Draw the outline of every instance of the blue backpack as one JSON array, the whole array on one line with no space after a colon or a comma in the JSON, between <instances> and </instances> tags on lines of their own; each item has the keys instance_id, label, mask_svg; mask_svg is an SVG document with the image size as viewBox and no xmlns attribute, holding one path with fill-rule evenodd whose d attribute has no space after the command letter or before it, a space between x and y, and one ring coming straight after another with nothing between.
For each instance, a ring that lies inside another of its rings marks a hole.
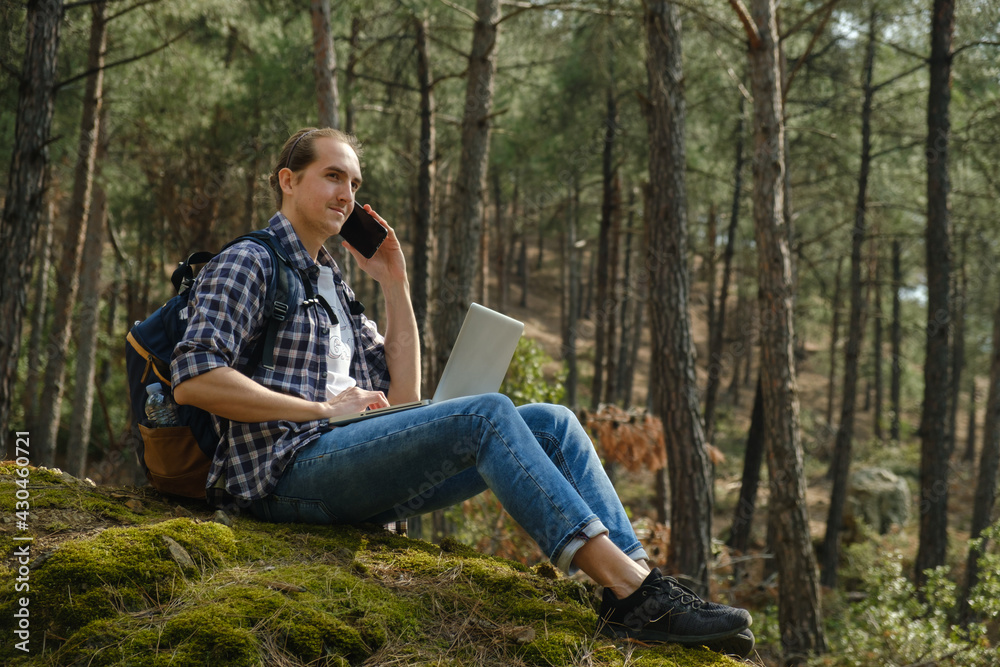
<instances>
[{"instance_id":1,"label":"blue backpack","mask_svg":"<svg viewBox=\"0 0 1000 667\"><path fill-rule=\"evenodd\" d=\"M150 423L145 414L148 385L159 382L168 395L171 387L170 362L174 348L184 335L187 325L188 292L200 268L215 257L215 252L195 252L173 272L171 279L177 294L143 321L137 321L126 336L126 370L131 402L133 442L138 462L150 483L160 492L205 500L207 475L217 446L223 434L216 431L211 413L189 405L177 405L178 426L157 426ZM302 279L308 299L312 297L311 283L300 276L275 238L262 229L234 239L224 249L240 241L251 240L268 249L273 267L279 267L269 278L264 306L265 326L254 345L248 367L239 370L250 377L259 365L270 370L274 367L273 349L279 328L298 304L289 304L293 281ZM223 422L224 431L229 425Z\"/></svg>"}]
</instances>

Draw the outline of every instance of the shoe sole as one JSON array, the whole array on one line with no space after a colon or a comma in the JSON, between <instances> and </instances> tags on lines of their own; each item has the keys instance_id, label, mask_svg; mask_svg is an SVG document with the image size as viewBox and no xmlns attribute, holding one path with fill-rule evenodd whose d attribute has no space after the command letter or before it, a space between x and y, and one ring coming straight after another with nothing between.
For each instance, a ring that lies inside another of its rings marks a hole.
<instances>
[{"instance_id":1,"label":"shoe sole","mask_svg":"<svg viewBox=\"0 0 1000 667\"><path fill-rule=\"evenodd\" d=\"M748 657L755 647L755 638L753 634L749 629L745 629L737 634L723 639L710 642L703 644L705 647L714 652L738 658L742 660ZM686 646L696 646L699 644L694 644L682 643Z\"/></svg>"},{"instance_id":2,"label":"shoe sole","mask_svg":"<svg viewBox=\"0 0 1000 667\"><path fill-rule=\"evenodd\" d=\"M749 624L723 632L700 636L680 635L642 629L638 630L633 630L625 626L620 626L604 623L600 629L601 634L614 638L623 639L629 639L646 642L665 643L676 643L693 646L722 643L745 632L749 633ZM752 632L750 636L752 643L753 639Z\"/></svg>"}]
</instances>

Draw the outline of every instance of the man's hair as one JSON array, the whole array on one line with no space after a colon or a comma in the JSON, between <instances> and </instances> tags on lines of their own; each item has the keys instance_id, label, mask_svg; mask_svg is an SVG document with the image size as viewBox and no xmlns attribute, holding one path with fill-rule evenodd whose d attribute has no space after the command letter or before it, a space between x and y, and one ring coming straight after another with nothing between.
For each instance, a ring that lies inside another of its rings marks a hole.
<instances>
[{"instance_id":1,"label":"man's hair","mask_svg":"<svg viewBox=\"0 0 1000 667\"><path fill-rule=\"evenodd\" d=\"M275 196L276 203L278 210L282 207L283 195L280 185L278 174L282 169L287 168L296 173L307 167L316 159L315 140L321 137L333 138L351 147L360 160L363 153L363 146L355 135L331 128L315 128L311 127L300 129L287 139L283 146L276 164L269 177L269 183Z\"/></svg>"}]
</instances>

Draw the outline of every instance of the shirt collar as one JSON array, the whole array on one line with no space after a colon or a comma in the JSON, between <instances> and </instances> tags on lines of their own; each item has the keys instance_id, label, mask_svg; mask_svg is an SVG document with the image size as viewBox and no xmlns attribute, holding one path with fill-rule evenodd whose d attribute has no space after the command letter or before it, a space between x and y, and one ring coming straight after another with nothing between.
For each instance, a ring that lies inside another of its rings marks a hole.
<instances>
[{"instance_id":1,"label":"shirt collar","mask_svg":"<svg viewBox=\"0 0 1000 667\"><path fill-rule=\"evenodd\" d=\"M308 271L317 264L306 250L290 222L284 214L279 211L269 220L269 228L285 249L292 264L300 269ZM333 268L335 274L339 273L333 257L325 247L321 245L318 256L318 263Z\"/></svg>"}]
</instances>

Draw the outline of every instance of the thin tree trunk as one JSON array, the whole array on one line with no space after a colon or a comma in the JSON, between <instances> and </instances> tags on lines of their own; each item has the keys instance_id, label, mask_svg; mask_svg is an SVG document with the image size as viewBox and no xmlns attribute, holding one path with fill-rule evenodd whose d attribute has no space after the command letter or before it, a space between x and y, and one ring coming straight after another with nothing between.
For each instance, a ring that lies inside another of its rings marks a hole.
<instances>
[{"instance_id":1,"label":"thin tree trunk","mask_svg":"<svg viewBox=\"0 0 1000 667\"><path fill-rule=\"evenodd\" d=\"M714 439L715 407L723 366L723 354L726 326L727 304L738 225L744 158L745 97L741 94L739 98L739 109L737 125L735 132L736 153L733 171L734 186L726 246L724 252L722 281L711 329L709 345L709 372L706 393L704 422L705 420L706 441L712 443ZM738 375L738 368L734 366L733 370L734 376Z\"/></svg>"},{"instance_id":2,"label":"thin tree trunk","mask_svg":"<svg viewBox=\"0 0 1000 667\"><path fill-rule=\"evenodd\" d=\"M784 657L787 664L800 664L809 654L825 652L826 644L822 624L817 566L810 537L795 372L792 279L789 234L784 218L783 180L785 165L778 36L775 0L751 0L752 19L748 17L749 56L754 104L754 220L757 245L761 325L761 374L770 494L769 525L774 531L775 564L779 573L778 619Z\"/></svg>"},{"instance_id":3,"label":"thin tree trunk","mask_svg":"<svg viewBox=\"0 0 1000 667\"><path fill-rule=\"evenodd\" d=\"M966 448L964 454L964 460L970 463L974 461L975 457L977 433L976 432L976 408L978 395L975 374L970 377L968 416Z\"/></svg>"},{"instance_id":4,"label":"thin tree trunk","mask_svg":"<svg viewBox=\"0 0 1000 667\"><path fill-rule=\"evenodd\" d=\"M63 0L30 0L26 5L26 41L15 120L14 137L0 232L0 336L0 422L0 452L12 452L8 440L11 410L18 381L18 364L28 287L35 258L36 240L43 217L44 197L47 181L48 149L54 104L58 48L63 9Z\"/></svg>"},{"instance_id":5,"label":"thin tree trunk","mask_svg":"<svg viewBox=\"0 0 1000 667\"><path fill-rule=\"evenodd\" d=\"M530 273L527 250L528 246L528 235L526 229L520 238L519 265L520 269L521 293L519 304L521 308L528 308L529 278Z\"/></svg>"},{"instance_id":6,"label":"thin tree trunk","mask_svg":"<svg viewBox=\"0 0 1000 667\"><path fill-rule=\"evenodd\" d=\"M580 289L579 253L576 248L577 234L577 222L579 194L578 186L575 179L568 193L566 230L564 236L562 269L563 283L563 301L564 307L562 343L563 358L567 371L565 383L565 401L575 413L578 407L578 396L577 331L579 312Z\"/></svg>"},{"instance_id":7,"label":"thin tree trunk","mask_svg":"<svg viewBox=\"0 0 1000 667\"><path fill-rule=\"evenodd\" d=\"M433 211L436 168L436 146L435 101L432 73L428 47L429 19L414 16L413 20L416 36L418 86L420 90L420 130L416 202L413 235L413 267L411 275L411 298L418 327L421 345L422 373L425 382L424 393L428 393L430 386L437 378L434 331L431 320L432 316L429 300L432 288L432 270L434 240Z\"/></svg>"},{"instance_id":8,"label":"thin tree trunk","mask_svg":"<svg viewBox=\"0 0 1000 667\"><path fill-rule=\"evenodd\" d=\"M728 545L739 554L746 554L749 547L749 541L756 504L756 500L759 484L761 467L764 459L765 443L763 437L763 402L761 381L758 379L752 410L751 421L746 443L740 492L735 511ZM741 581L744 568L738 564L733 567L733 577L736 584Z\"/></svg>"},{"instance_id":9,"label":"thin tree trunk","mask_svg":"<svg viewBox=\"0 0 1000 667\"><path fill-rule=\"evenodd\" d=\"M38 250L38 264L34 295L33 311L31 319L31 334L28 345L28 360L22 404L25 417L25 426L27 431L32 432L36 430L36 419L39 395L39 383L44 365L42 339L46 323L49 277L53 247L53 222L55 214L53 199L49 198L40 236L41 245Z\"/></svg>"},{"instance_id":10,"label":"thin tree trunk","mask_svg":"<svg viewBox=\"0 0 1000 667\"><path fill-rule=\"evenodd\" d=\"M829 354L830 359L828 383L826 421L827 425L832 425L835 399L836 376L838 355L837 350L839 344L840 316L842 304L842 281L841 281L843 258L839 256L836 268L833 301L831 330Z\"/></svg>"},{"instance_id":11,"label":"thin tree trunk","mask_svg":"<svg viewBox=\"0 0 1000 667\"><path fill-rule=\"evenodd\" d=\"M680 13L674 4L665 1L647 3L645 16L647 47L648 104L646 114L650 144L650 204L649 211L650 245L647 260L650 266L651 314L654 335L651 386L654 393L654 412L663 420L670 480L672 533L685 538L670 541L668 563L694 582L696 590L707 595L710 589L711 521L711 476L697 398L694 351L689 318L689 279L687 243L683 86Z\"/></svg>"},{"instance_id":12,"label":"thin tree trunk","mask_svg":"<svg viewBox=\"0 0 1000 667\"><path fill-rule=\"evenodd\" d=\"M874 437L881 442L883 437L884 374L883 369L883 333L884 329L882 299L882 258L875 240L876 248L874 256L875 268L874 274L875 278L872 287L874 291L874 311L873 315L874 335L873 355L874 373L874 412L873 416L874 428Z\"/></svg>"},{"instance_id":13,"label":"thin tree trunk","mask_svg":"<svg viewBox=\"0 0 1000 667\"><path fill-rule=\"evenodd\" d=\"M604 402L613 404L617 390L617 344L620 343L617 326L622 308L622 288L618 273L622 220L621 193L621 181L616 173L614 180L612 226L610 235L609 264L607 268L609 288L608 294L609 300L607 306L605 321L607 329L606 336L604 398Z\"/></svg>"},{"instance_id":14,"label":"thin tree trunk","mask_svg":"<svg viewBox=\"0 0 1000 667\"><path fill-rule=\"evenodd\" d=\"M73 406L67 451L67 467L70 473L79 478L85 477L90 443L96 371L97 344L102 287L101 274L107 218L107 199L105 191L100 183L101 165L106 156L106 138L107 106L102 111L94 176L96 181L93 191L92 202L83 253L83 261L80 279L80 298L81 304L76 327L77 348ZM104 2L92 5L94 12L94 30L106 31L104 16Z\"/></svg>"},{"instance_id":15,"label":"thin tree trunk","mask_svg":"<svg viewBox=\"0 0 1000 667\"><path fill-rule=\"evenodd\" d=\"M507 259L509 235L507 229L505 213L502 198L502 190L499 170L494 170L492 177L493 183L495 218L495 230L496 240L494 245L497 277L497 311L506 312L509 298L509 280Z\"/></svg>"},{"instance_id":16,"label":"thin tree trunk","mask_svg":"<svg viewBox=\"0 0 1000 667\"><path fill-rule=\"evenodd\" d=\"M613 394L609 396L609 402L620 403L623 399L624 390L629 381L629 375L634 373L634 368L630 364L632 341L637 332L630 330L630 314L635 305L633 290L633 281L632 242L634 234L635 208L634 189L630 189L628 212L628 219L624 235L623 268L621 298L619 313L619 326L621 333L619 337L617 361L615 365L616 373L614 384L615 389Z\"/></svg>"},{"instance_id":17,"label":"thin tree trunk","mask_svg":"<svg viewBox=\"0 0 1000 667\"><path fill-rule=\"evenodd\" d=\"M948 150L950 126L949 115L951 61L954 24L954 0L934 0L931 30L930 78L927 114L928 130L926 151L927 159L927 221L925 245L928 295L927 304L926 354L924 368L924 396L920 429L921 445L920 487L921 491L919 544L915 562L915 582L921 590L927 580L925 571L945 563L948 540L947 517L949 452L946 432L947 402L941 398L948 396L949 356L948 328L951 257L950 238Z\"/></svg>"},{"instance_id":18,"label":"thin tree trunk","mask_svg":"<svg viewBox=\"0 0 1000 667\"><path fill-rule=\"evenodd\" d=\"M493 100L498 26L500 18L500 0L476 0L477 20L473 30L472 46L468 61L467 80L464 111L461 129L461 153L451 209L453 235L445 265L445 270L441 292L449 298L442 312L437 314L441 332L436 341L438 361L441 367L449 354L471 302L475 283L477 251L483 226L483 191L489 152L490 116Z\"/></svg>"},{"instance_id":19,"label":"thin tree trunk","mask_svg":"<svg viewBox=\"0 0 1000 667\"><path fill-rule=\"evenodd\" d=\"M890 439L898 444L900 438L901 384L902 337L901 310L902 273L901 268L901 248L899 240L892 240L892 291L893 295L892 310L892 322L890 334L892 354L890 389L891 416L890 431Z\"/></svg>"},{"instance_id":20,"label":"thin tree trunk","mask_svg":"<svg viewBox=\"0 0 1000 667\"><path fill-rule=\"evenodd\" d=\"M993 342L990 370L990 379L983 438L970 533L970 539L977 539L990 524L995 503L1000 461L1000 307L994 315ZM979 565L978 560L987 547L984 543L980 549L970 548L967 559L965 584L958 602L959 614L962 621L967 623L973 619L973 613L969 605L969 597L972 589L978 581Z\"/></svg>"},{"instance_id":21,"label":"thin tree trunk","mask_svg":"<svg viewBox=\"0 0 1000 667\"><path fill-rule=\"evenodd\" d=\"M863 77L862 138L861 160L855 211L855 222L852 232L852 247L849 285L851 302L845 361L840 423L837 428L833 457L829 474L832 485L824 545L821 583L832 588L836 583L840 549L840 534L846 497L854 431L859 356L863 338L866 301L862 292L862 253L866 232L867 189L871 163L871 113L874 90L872 85L876 32L876 14L872 8L869 24L869 32Z\"/></svg>"},{"instance_id":22,"label":"thin tree trunk","mask_svg":"<svg viewBox=\"0 0 1000 667\"><path fill-rule=\"evenodd\" d=\"M613 224L616 214L614 150L617 121L617 109L613 87L613 56L611 60L612 76L606 90L606 102L605 129L602 160L602 204L597 246L596 293L594 368L591 390L591 409L596 411L604 396L605 367L607 358L608 322L614 318L614 304L613 287L615 276L611 272L614 264L611 258L611 239L613 232Z\"/></svg>"},{"instance_id":23,"label":"thin tree trunk","mask_svg":"<svg viewBox=\"0 0 1000 667\"><path fill-rule=\"evenodd\" d=\"M962 251L958 274L954 281L954 299L952 304L953 344L951 365L949 411L947 426L947 436L949 444L949 451L955 450L958 425L958 413L960 394L960 386L965 360L965 328L967 285L967 277L965 268L966 246L966 238L964 234L961 243Z\"/></svg>"},{"instance_id":24,"label":"thin tree trunk","mask_svg":"<svg viewBox=\"0 0 1000 667\"><path fill-rule=\"evenodd\" d=\"M310 8L313 42L314 66L314 75L320 127L340 128L339 101L336 66L336 55L331 27L330 7L329 0L311 0Z\"/></svg>"},{"instance_id":25,"label":"thin tree trunk","mask_svg":"<svg viewBox=\"0 0 1000 667\"><path fill-rule=\"evenodd\" d=\"M361 49L360 44L361 20L355 15L351 22L351 31L350 35L348 60L345 72L345 114L344 131L353 134L355 129L356 106L354 102L354 89L356 78L356 69L358 61L358 55ZM419 36L418 38L418 50L419 48ZM418 51L418 59L421 57ZM423 86L422 80L419 85ZM419 20L414 16L415 21Z\"/></svg>"},{"instance_id":26,"label":"thin tree trunk","mask_svg":"<svg viewBox=\"0 0 1000 667\"><path fill-rule=\"evenodd\" d=\"M57 288L52 328L49 339L49 356L41 402L37 450L39 465L54 465L61 410L66 366L72 331L72 313L76 302L79 285L80 255L87 230L91 203L102 99L104 54L106 39L105 30L91 30L87 68L94 73L87 77L83 103L72 198L70 203L66 237L57 275ZM103 8L100 13L93 16L92 21L103 23ZM98 11L95 4L93 10Z\"/></svg>"}]
</instances>

